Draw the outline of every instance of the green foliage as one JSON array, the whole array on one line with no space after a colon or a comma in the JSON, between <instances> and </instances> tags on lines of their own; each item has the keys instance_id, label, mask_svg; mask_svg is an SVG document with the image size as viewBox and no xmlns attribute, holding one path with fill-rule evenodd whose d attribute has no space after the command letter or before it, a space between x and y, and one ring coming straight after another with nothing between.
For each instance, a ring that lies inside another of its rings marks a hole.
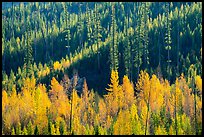
<instances>
[{"instance_id":1,"label":"green foliage","mask_svg":"<svg viewBox=\"0 0 204 137\"><path fill-rule=\"evenodd\" d=\"M33 129L31 120L30 120L27 126L27 129L28 135L33 135Z\"/></svg>"},{"instance_id":2,"label":"green foliage","mask_svg":"<svg viewBox=\"0 0 204 137\"><path fill-rule=\"evenodd\" d=\"M9 134L25 135L42 134L64 135L69 134L96 134L102 135L113 134L132 134L137 135L144 134L146 124L148 134L202 134L202 128L202 52L202 2L182 2L178 3L170 2L137 2L133 3L119 2L110 3L106 2L95 3L61 2L56 3L48 2L23 3L21 2L2 10L2 111L2 134L8 135ZM84 97L81 93L80 84L81 78L76 86L76 93L72 111L74 114L71 120L70 118L71 109L70 98L66 93L70 93L72 88L72 79L66 84L51 84L56 87L56 91L55 102L51 101L52 93L47 93L50 89L50 82L53 76L60 81L65 73L72 77L72 73L73 69L77 69L81 77L85 77L90 89L95 89L91 93L87 93L85 103L87 107L84 107ZM158 74L158 81L156 86L153 81L154 88L158 87L158 91L154 89L148 108L150 113L146 115L147 109L147 103L143 103L146 98L140 94L153 90L147 86L143 86L142 90L134 89L133 82L137 80L137 84L143 85L142 81L138 82L139 72L144 69L151 74ZM110 70L114 70L118 72L115 76L115 85L111 83L109 91L113 89L114 95L108 94L108 98L94 98L97 90L101 96L106 94L105 88L109 80L109 74ZM119 79L123 74L127 74L128 83L119 84ZM180 81L174 82L174 81L183 72L187 83ZM69 128L70 124L74 127L71 133ZM36 96L44 100L36 100ZM129 94L129 92L135 92L135 95ZM180 92L177 98L176 91ZM26 79L33 77L30 81ZM162 79L168 79L168 82Z\"/></svg>"},{"instance_id":3,"label":"green foliage","mask_svg":"<svg viewBox=\"0 0 204 137\"><path fill-rule=\"evenodd\" d=\"M34 135L39 135L39 130L37 125L36 124L34 131Z\"/></svg>"},{"instance_id":4,"label":"green foliage","mask_svg":"<svg viewBox=\"0 0 204 137\"><path fill-rule=\"evenodd\" d=\"M118 39L117 26L115 16L115 5L113 2L111 6L112 7L111 22L111 33L110 31L111 37L110 53L110 70L114 70L117 71L118 69L119 62L118 61Z\"/></svg>"}]
</instances>

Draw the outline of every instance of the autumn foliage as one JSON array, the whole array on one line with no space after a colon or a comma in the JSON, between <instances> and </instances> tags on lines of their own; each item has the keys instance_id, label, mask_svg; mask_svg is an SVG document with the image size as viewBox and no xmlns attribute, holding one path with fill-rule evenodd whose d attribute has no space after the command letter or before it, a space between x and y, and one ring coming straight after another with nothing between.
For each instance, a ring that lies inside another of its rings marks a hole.
<instances>
[{"instance_id":1,"label":"autumn foliage","mask_svg":"<svg viewBox=\"0 0 204 137\"><path fill-rule=\"evenodd\" d=\"M49 88L42 84L36 85L35 78L26 78L22 91L17 93L15 85L13 87L10 95L9 96L5 90L2 91L2 134L17 134L21 135L42 134L54 135L75 134L79 135L84 134L98 134L102 135L111 134L123 134L132 135L149 134L153 135L164 134L176 134L176 129L178 134L195 134L194 98L196 95L196 115L199 134L201 134L202 128L202 78L198 74L195 78L195 89L199 94L192 93L192 88L190 87L183 74L176 79L175 83L171 84L166 80L160 79L154 74L151 76L145 71L141 71L138 80L135 84L130 81L127 76L124 76L122 80L122 84L119 84L119 79L118 72L112 70L109 87L105 90L109 92L103 97L101 97L92 90L89 90L86 81L84 81L83 88L81 96L75 88L65 89L63 85L58 82L56 78L52 77L50 88ZM70 90L69 95L68 95L66 90ZM70 119L71 121L71 130L70 127Z\"/></svg>"}]
</instances>

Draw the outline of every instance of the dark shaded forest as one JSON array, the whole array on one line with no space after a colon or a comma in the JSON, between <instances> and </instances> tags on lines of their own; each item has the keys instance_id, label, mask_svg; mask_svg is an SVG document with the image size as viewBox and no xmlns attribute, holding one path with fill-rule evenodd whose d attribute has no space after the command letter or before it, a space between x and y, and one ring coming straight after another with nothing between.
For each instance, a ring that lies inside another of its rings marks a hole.
<instances>
[{"instance_id":1,"label":"dark shaded forest","mask_svg":"<svg viewBox=\"0 0 204 137\"><path fill-rule=\"evenodd\" d=\"M2 2L2 97L4 104L2 112L3 116L2 133L7 134L146 134L201 134L202 128L202 10L202 2L25 2L12 2L6 3ZM121 119L126 116L130 119L127 123ZM20 101L30 101L29 107ZM11 115L9 111L14 111L18 116ZM19 108L13 109L15 103L19 104ZM187 109L185 103L192 105ZM42 119L47 119L40 125ZM39 106L40 103L45 103L45 105ZM188 126L181 125L186 122ZM46 102L41 102L44 97ZM31 108L32 112L26 113ZM76 115L74 111L81 113ZM90 103L95 102L95 106ZM175 104L168 103L173 101Z\"/></svg>"}]
</instances>

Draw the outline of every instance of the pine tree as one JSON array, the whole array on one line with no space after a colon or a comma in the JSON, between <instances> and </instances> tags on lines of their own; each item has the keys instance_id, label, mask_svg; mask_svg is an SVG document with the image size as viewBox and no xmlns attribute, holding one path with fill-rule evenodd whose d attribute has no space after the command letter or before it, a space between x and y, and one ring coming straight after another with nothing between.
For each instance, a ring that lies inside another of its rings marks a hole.
<instances>
[{"instance_id":1,"label":"pine tree","mask_svg":"<svg viewBox=\"0 0 204 137\"><path fill-rule=\"evenodd\" d=\"M21 123L19 121L16 127L16 135L21 135Z\"/></svg>"},{"instance_id":2,"label":"pine tree","mask_svg":"<svg viewBox=\"0 0 204 137\"><path fill-rule=\"evenodd\" d=\"M34 135L39 135L39 130L37 125L35 126Z\"/></svg>"},{"instance_id":3,"label":"pine tree","mask_svg":"<svg viewBox=\"0 0 204 137\"><path fill-rule=\"evenodd\" d=\"M124 44L124 60L125 68L125 72L129 79L130 77L131 79L131 64L132 66L131 61L131 47L129 38L130 36L129 37L128 27L129 29L128 24L129 24L125 19L124 26L125 27L124 30L125 38L124 42L123 46Z\"/></svg>"},{"instance_id":4,"label":"pine tree","mask_svg":"<svg viewBox=\"0 0 204 137\"><path fill-rule=\"evenodd\" d=\"M67 47L67 53L69 57L70 51L70 42L71 38L70 31L70 15L68 11L66 10L68 10L67 7L67 3L64 2L63 6L65 15L66 26L65 30L66 28L67 33L65 37L65 39L67 42L66 49Z\"/></svg>"},{"instance_id":5,"label":"pine tree","mask_svg":"<svg viewBox=\"0 0 204 137\"><path fill-rule=\"evenodd\" d=\"M143 40L143 56L144 60L143 64L144 62L144 66L145 68L149 67L146 65L149 65L149 52L148 47L149 43L148 30L148 25L147 23L149 18L149 14L147 2L144 2L142 6L142 11L143 11L142 15L145 17L141 18L145 20L141 20L141 25L144 25L144 28L142 29L145 29L140 31L144 31L143 34L144 36L142 42Z\"/></svg>"},{"instance_id":6,"label":"pine tree","mask_svg":"<svg viewBox=\"0 0 204 137\"><path fill-rule=\"evenodd\" d=\"M27 27L26 39L24 40L27 40L27 44L25 41L26 45L26 47L24 53L25 51L24 66L26 70L26 76L29 77L31 76L32 66L31 66L33 61L32 52L31 39L31 35L30 24L28 24Z\"/></svg>"},{"instance_id":7,"label":"pine tree","mask_svg":"<svg viewBox=\"0 0 204 137\"><path fill-rule=\"evenodd\" d=\"M82 4L80 2L79 6L79 10L78 19L77 31L79 38L79 45L82 50L84 48L83 41L83 24L84 24L82 19L82 15L81 8Z\"/></svg>"},{"instance_id":8,"label":"pine tree","mask_svg":"<svg viewBox=\"0 0 204 137\"><path fill-rule=\"evenodd\" d=\"M136 20L136 24L137 26L135 28L135 42L134 46L135 45L133 49L134 55L134 65L137 69L137 77L139 77L140 67L142 63L142 57L143 53L142 51L143 47L142 43L143 33L141 30L145 30L141 27L145 27L141 25L142 17L142 10L140 4L141 3L138 3L138 7L135 7L135 3L134 5L135 9L134 7L136 14L135 13L136 18L135 16ZM136 13L136 8L138 8L137 12Z\"/></svg>"},{"instance_id":9,"label":"pine tree","mask_svg":"<svg viewBox=\"0 0 204 137\"><path fill-rule=\"evenodd\" d=\"M171 63L170 57L171 43L172 43L171 36L171 25L170 10L170 3L167 3L165 4L166 8L165 6L166 12L166 23L165 28L166 26L165 30L166 28L165 38L165 42L166 44L165 49L166 49L168 53L166 54L168 54L167 59L167 64L168 62L167 68L168 80L170 80L170 61Z\"/></svg>"},{"instance_id":10,"label":"pine tree","mask_svg":"<svg viewBox=\"0 0 204 137\"><path fill-rule=\"evenodd\" d=\"M12 129L11 135L15 135L15 128L13 126ZM3 131L3 130L2 129L2 131Z\"/></svg>"},{"instance_id":11,"label":"pine tree","mask_svg":"<svg viewBox=\"0 0 204 137\"><path fill-rule=\"evenodd\" d=\"M24 126L22 135L28 135L28 133L26 127L25 128Z\"/></svg>"},{"instance_id":12,"label":"pine tree","mask_svg":"<svg viewBox=\"0 0 204 137\"><path fill-rule=\"evenodd\" d=\"M179 74L179 52L180 48L179 50L180 46L179 48L180 42L180 29L179 31L180 23L180 16L179 15L180 11L178 9L178 17L177 30L177 77Z\"/></svg>"},{"instance_id":13,"label":"pine tree","mask_svg":"<svg viewBox=\"0 0 204 137\"><path fill-rule=\"evenodd\" d=\"M102 29L100 20L100 16L98 12L99 8L98 10L98 5L96 2L94 12L95 13L94 16L94 37L93 35L94 39L92 40L94 40L97 47L97 64L99 72L100 72L100 54L99 45L101 41L102 36L101 33L101 29Z\"/></svg>"},{"instance_id":14,"label":"pine tree","mask_svg":"<svg viewBox=\"0 0 204 137\"><path fill-rule=\"evenodd\" d=\"M117 28L115 16L115 3L111 3L112 8L112 12L111 17L112 18L111 23L111 38L112 44L110 46L110 70L112 70L117 71L118 69L118 46L117 33L116 29L117 31Z\"/></svg>"},{"instance_id":15,"label":"pine tree","mask_svg":"<svg viewBox=\"0 0 204 137\"><path fill-rule=\"evenodd\" d=\"M86 5L86 22L87 26L86 24L87 28L87 35L88 41L88 45L92 45L92 34L91 21L90 8L89 10L88 2Z\"/></svg>"},{"instance_id":16,"label":"pine tree","mask_svg":"<svg viewBox=\"0 0 204 137\"><path fill-rule=\"evenodd\" d=\"M33 135L33 129L31 120L30 120L27 126L27 129L28 135Z\"/></svg>"}]
</instances>

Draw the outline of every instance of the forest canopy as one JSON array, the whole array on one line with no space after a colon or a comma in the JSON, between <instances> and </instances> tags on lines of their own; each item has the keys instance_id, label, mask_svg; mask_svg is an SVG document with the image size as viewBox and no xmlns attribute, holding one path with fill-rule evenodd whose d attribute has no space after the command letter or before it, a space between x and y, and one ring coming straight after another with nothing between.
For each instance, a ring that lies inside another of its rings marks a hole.
<instances>
[{"instance_id":1,"label":"forest canopy","mask_svg":"<svg viewBox=\"0 0 204 137\"><path fill-rule=\"evenodd\" d=\"M202 2L197 2L2 2L2 11L2 134L31 135L31 134L40 135L44 134L48 135L95 134L105 135L109 134L152 135L164 134L171 135L185 134L192 135L202 134Z\"/></svg>"}]
</instances>

